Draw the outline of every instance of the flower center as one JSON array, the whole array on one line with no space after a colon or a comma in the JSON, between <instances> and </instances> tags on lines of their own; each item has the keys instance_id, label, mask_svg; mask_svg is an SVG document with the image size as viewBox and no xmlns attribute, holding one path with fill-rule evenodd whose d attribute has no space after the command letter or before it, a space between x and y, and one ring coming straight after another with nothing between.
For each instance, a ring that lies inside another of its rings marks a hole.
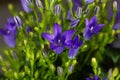
<instances>
[{"instance_id":1,"label":"flower center","mask_svg":"<svg viewBox=\"0 0 120 80\"><path fill-rule=\"evenodd\" d=\"M92 31L93 31L94 27L93 26L89 29Z\"/></svg>"}]
</instances>

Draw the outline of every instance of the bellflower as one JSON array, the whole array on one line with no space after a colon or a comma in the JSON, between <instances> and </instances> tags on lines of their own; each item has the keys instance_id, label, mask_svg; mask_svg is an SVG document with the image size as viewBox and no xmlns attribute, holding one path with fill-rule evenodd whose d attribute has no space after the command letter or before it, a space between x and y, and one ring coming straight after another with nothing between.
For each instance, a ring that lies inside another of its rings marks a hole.
<instances>
[{"instance_id":1,"label":"bellflower","mask_svg":"<svg viewBox=\"0 0 120 80\"><path fill-rule=\"evenodd\" d=\"M43 32L42 37L46 39L50 42L50 47L56 54L60 54L64 49L66 46L68 41L72 39L71 38L75 31L73 30L68 30L62 33L62 30L59 24L55 23L54 25L54 29L53 27L54 34L53 35L48 33L44 33Z\"/></svg>"},{"instance_id":2,"label":"bellflower","mask_svg":"<svg viewBox=\"0 0 120 80\"><path fill-rule=\"evenodd\" d=\"M102 24L97 24L97 17L96 16L92 17L90 21L89 22L87 18L86 21L86 25L83 35L86 40L90 40L93 35L98 33L102 28L104 25Z\"/></svg>"},{"instance_id":3,"label":"bellflower","mask_svg":"<svg viewBox=\"0 0 120 80\"><path fill-rule=\"evenodd\" d=\"M17 26L19 26L16 22L14 18L9 18L7 23L4 29L0 29L0 33L4 38L5 41L8 46L12 48L15 47L16 43L16 38L17 30Z\"/></svg>"},{"instance_id":4,"label":"bellflower","mask_svg":"<svg viewBox=\"0 0 120 80\"><path fill-rule=\"evenodd\" d=\"M93 78L86 78L86 80L101 80L98 76L94 75ZM102 79L105 80L107 80L107 78Z\"/></svg>"},{"instance_id":5,"label":"bellflower","mask_svg":"<svg viewBox=\"0 0 120 80\"><path fill-rule=\"evenodd\" d=\"M74 41L69 41L68 43L69 51L68 56L69 58L73 58L77 55L76 54L81 46L82 46L83 42L84 41L79 41L79 37L78 36L74 36L76 37L72 40Z\"/></svg>"},{"instance_id":6,"label":"bellflower","mask_svg":"<svg viewBox=\"0 0 120 80\"><path fill-rule=\"evenodd\" d=\"M31 10L29 5L33 2L30 0L21 0L21 3L23 8L25 12L31 12L33 10Z\"/></svg>"}]
</instances>

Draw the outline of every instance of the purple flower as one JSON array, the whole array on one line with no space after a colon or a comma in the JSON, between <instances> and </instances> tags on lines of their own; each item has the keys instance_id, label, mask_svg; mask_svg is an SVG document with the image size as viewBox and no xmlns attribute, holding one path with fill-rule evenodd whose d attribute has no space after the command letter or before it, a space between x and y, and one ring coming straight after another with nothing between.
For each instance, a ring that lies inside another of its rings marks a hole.
<instances>
[{"instance_id":1,"label":"purple flower","mask_svg":"<svg viewBox=\"0 0 120 80\"><path fill-rule=\"evenodd\" d=\"M99 80L101 79L97 76L95 75L91 78L86 78L86 80ZM107 78L102 79L105 80L107 80Z\"/></svg>"},{"instance_id":2,"label":"purple flower","mask_svg":"<svg viewBox=\"0 0 120 80\"><path fill-rule=\"evenodd\" d=\"M79 20L77 19L73 19L75 20L71 20L70 25L71 28L76 27L79 22Z\"/></svg>"},{"instance_id":3,"label":"purple flower","mask_svg":"<svg viewBox=\"0 0 120 80\"><path fill-rule=\"evenodd\" d=\"M86 40L90 40L93 35L96 34L101 30L104 25L102 24L97 24L97 17L96 16L92 17L90 21L89 22L87 18L86 21L86 27L84 31L83 35L85 39Z\"/></svg>"},{"instance_id":4,"label":"purple flower","mask_svg":"<svg viewBox=\"0 0 120 80\"><path fill-rule=\"evenodd\" d=\"M30 8L30 4L33 2L30 0L21 0L21 3L23 8L25 12L31 12L32 10Z\"/></svg>"},{"instance_id":5,"label":"purple flower","mask_svg":"<svg viewBox=\"0 0 120 80\"><path fill-rule=\"evenodd\" d=\"M85 2L89 4L95 1L93 0L84 0Z\"/></svg>"},{"instance_id":6,"label":"purple flower","mask_svg":"<svg viewBox=\"0 0 120 80\"><path fill-rule=\"evenodd\" d=\"M68 41L71 40L72 35L76 32L73 30L68 30L62 33L62 30L59 24L55 23L54 26L54 30L53 28L54 34L53 35L48 33L44 33L43 32L42 37L46 39L50 42L50 47L56 54L60 54L64 49L66 46Z\"/></svg>"},{"instance_id":7,"label":"purple flower","mask_svg":"<svg viewBox=\"0 0 120 80\"><path fill-rule=\"evenodd\" d=\"M18 25L15 20L14 17L13 18L9 18L7 23L4 29L0 29L0 33L4 38L5 41L8 46L12 48L15 47L16 43L16 40L17 28ZM18 21L18 23L19 23L19 22Z\"/></svg>"},{"instance_id":8,"label":"purple flower","mask_svg":"<svg viewBox=\"0 0 120 80\"><path fill-rule=\"evenodd\" d=\"M74 58L76 55L80 47L82 46L83 42L84 41L79 41L79 39L78 35L74 37L76 38L73 39L73 41L69 41L68 44L69 50L68 57L70 58Z\"/></svg>"}]
</instances>

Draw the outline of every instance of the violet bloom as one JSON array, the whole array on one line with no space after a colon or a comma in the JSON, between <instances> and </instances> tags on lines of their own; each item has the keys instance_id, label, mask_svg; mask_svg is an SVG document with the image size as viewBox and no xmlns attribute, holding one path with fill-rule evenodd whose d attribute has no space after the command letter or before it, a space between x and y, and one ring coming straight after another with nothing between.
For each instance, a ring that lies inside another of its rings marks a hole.
<instances>
[{"instance_id":1,"label":"violet bloom","mask_svg":"<svg viewBox=\"0 0 120 80\"><path fill-rule=\"evenodd\" d=\"M96 16L92 17L90 21L89 22L87 18L86 21L86 27L84 31L83 35L85 39L86 40L90 40L94 34L96 34L101 30L104 25L102 24L97 24L97 17Z\"/></svg>"},{"instance_id":2,"label":"violet bloom","mask_svg":"<svg viewBox=\"0 0 120 80\"><path fill-rule=\"evenodd\" d=\"M69 41L68 44L69 50L68 57L70 58L74 58L76 55L80 47L82 46L83 42L84 41L79 41L79 37L78 36L74 36L76 37L72 40L74 41Z\"/></svg>"},{"instance_id":3,"label":"violet bloom","mask_svg":"<svg viewBox=\"0 0 120 80\"><path fill-rule=\"evenodd\" d=\"M95 1L93 0L84 0L85 2L89 4Z\"/></svg>"},{"instance_id":4,"label":"violet bloom","mask_svg":"<svg viewBox=\"0 0 120 80\"><path fill-rule=\"evenodd\" d=\"M101 80L98 76L94 75L92 78L86 78L86 80ZM107 80L107 78L102 79L105 80Z\"/></svg>"},{"instance_id":5,"label":"violet bloom","mask_svg":"<svg viewBox=\"0 0 120 80\"><path fill-rule=\"evenodd\" d=\"M53 35L48 33L44 33L43 32L42 37L46 39L50 42L50 47L56 54L60 54L64 49L66 46L68 41L71 40L72 35L76 32L73 30L68 30L62 33L62 30L59 24L55 23L54 25L53 32L54 30L54 34Z\"/></svg>"},{"instance_id":6,"label":"violet bloom","mask_svg":"<svg viewBox=\"0 0 120 80\"><path fill-rule=\"evenodd\" d=\"M17 30L17 26L19 26L16 22L14 18L9 18L7 23L4 29L0 29L0 33L4 38L5 41L8 46L12 48L15 47L16 43L16 38Z\"/></svg>"},{"instance_id":7,"label":"violet bloom","mask_svg":"<svg viewBox=\"0 0 120 80\"><path fill-rule=\"evenodd\" d=\"M25 12L31 12L32 10L30 8L30 4L33 2L30 0L21 0L21 3L23 8Z\"/></svg>"},{"instance_id":8,"label":"violet bloom","mask_svg":"<svg viewBox=\"0 0 120 80\"><path fill-rule=\"evenodd\" d=\"M76 19L72 20L71 19L70 26L71 28L76 27L79 22L79 19L74 18Z\"/></svg>"}]
</instances>

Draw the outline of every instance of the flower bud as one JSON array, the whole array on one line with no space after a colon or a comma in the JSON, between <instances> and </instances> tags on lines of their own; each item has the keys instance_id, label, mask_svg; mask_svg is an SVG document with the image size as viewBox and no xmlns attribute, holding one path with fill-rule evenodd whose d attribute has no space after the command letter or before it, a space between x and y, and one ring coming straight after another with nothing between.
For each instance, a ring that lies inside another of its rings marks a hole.
<instances>
[{"instance_id":1,"label":"flower bud","mask_svg":"<svg viewBox=\"0 0 120 80\"><path fill-rule=\"evenodd\" d=\"M19 16L14 16L14 18L13 18L15 22L17 27L21 27L21 20Z\"/></svg>"},{"instance_id":2,"label":"flower bud","mask_svg":"<svg viewBox=\"0 0 120 80\"><path fill-rule=\"evenodd\" d=\"M57 4L55 7L55 14L58 15L59 15L61 11L61 7L60 4Z\"/></svg>"},{"instance_id":3,"label":"flower bud","mask_svg":"<svg viewBox=\"0 0 120 80\"><path fill-rule=\"evenodd\" d=\"M59 76L62 76L63 72L63 68L59 66L57 68L57 72Z\"/></svg>"},{"instance_id":4,"label":"flower bud","mask_svg":"<svg viewBox=\"0 0 120 80\"><path fill-rule=\"evenodd\" d=\"M97 63L96 58L93 57L91 61L92 61L92 65L95 69L97 67Z\"/></svg>"},{"instance_id":5,"label":"flower bud","mask_svg":"<svg viewBox=\"0 0 120 80\"><path fill-rule=\"evenodd\" d=\"M70 11L68 11L67 16L67 20L71 20L70 21L72 20L72 16Z\"/></svg>"},{"instance_id":6,"label":"flower bud","mask_svg":"<svg viewBox=\"0 0 120 80\"><path fill-rule=\"evenodd\" d=\"M27 43L27 40L24 40L24 45L28 44Z\"/></svg>"},{"instance_id":7,"label":"flower bud","mask_svg":"<svg viewBox=\"0 0 120 80\"><path fill-rule=\"evenodd\" d=\"M99 5L98 7L97 5L94 10L94 13L97 15L99 13L100 9Z\"/></svg>"},{"instance_id":8,"label":"flower bud","mask_svg":"<svg viewBox=\"0 0 120 80\"><path fill-rule=\"evenodd\" d=\"M70 72L71 74L74 68L74 65L73 64L69 66L68 70L69 74Z\"/></svg>"},{"instance_id":9,"label":"flower bud","mask_svg":"<svg viewBox=\"0 0 120 80\"><path fill-rule=\"evenodd\" d=\"M55 68L53 64L50 64L50 69L53 71L55 71Z\"/></svg>"},{"instance_id":10,"label":"flower bud","mask_svg":"<svg viewBox=\"0 0 120 80\"><path fill-rule=\"evenodd\" d=\"M76 14L77 18L80 18L82 13L82 8L81 7L77 7Z\"/></svg>"},{"instance_id":11,"label":"flower bud","mask_svg":"<svg viewBox=\"0 0 120 80\"><path fill-rule=\"evenodd\" d=\"M43 6L41 2L41 0L35 0L35 3L38 8L42 8Z\"/></svg>"},{"instance_id":12,"label":"flower bud","mask_svg":"<svg viewBox=\"0 0 120 80\"><path fill-rule=\"evenodd\" d=\"M113 10L116 11L117 11L117 1L114 1L113 4Z\"/></svg>"},{"instance_id":13,"label":"flower bud","mask_svg":"<svg viewBox=\"0 0 120 80\"><path fill-rule=\"evenodd\" d=\"M70 26L71 28L76 27L79 22L79 20L77 19L75 19L71 21Z\"/></svg>"}]
</instances>

